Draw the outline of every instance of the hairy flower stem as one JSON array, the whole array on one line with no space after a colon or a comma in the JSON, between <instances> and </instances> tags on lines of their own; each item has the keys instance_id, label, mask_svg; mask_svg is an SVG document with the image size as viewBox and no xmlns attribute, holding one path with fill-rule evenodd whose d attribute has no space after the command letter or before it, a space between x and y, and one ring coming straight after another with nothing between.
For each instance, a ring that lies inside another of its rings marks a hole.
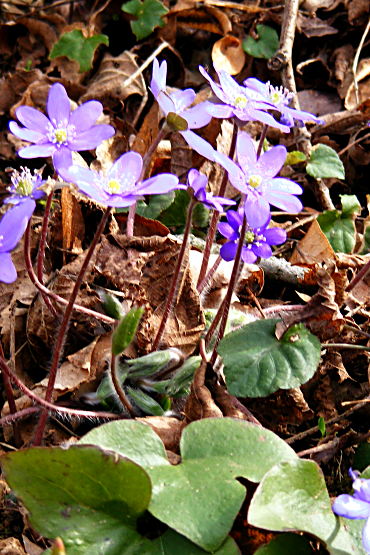
<instances>
[{"instance_id":1,"label":"hairy flower stem","mask_svg":"<svg viewBox=\"0 0 370 555\"><path fill-rule=\"evenodd\" d=\"M153 155L161 140L168 134L169 130L165 122L162 127L159 131L156 138L152 142L143 158L143 164L141 174L138 180L139 183L144 177ZM133 237L134 233L134 222L136 211L136 207L137 203L136 202L129 207L129 209L126 227L126 233L127 237Z\"/></svg>"},{"instance_id":2,"label":"hairy flower stem","mask_svg":"<svg viewBox=\"0 0 370 555\"><path fill-rule=\"evenodd\" d=\"M201 294L203 290L207 285L218 268L222 260L222 256L221 258L220 254L209 271L205 277L199 285L197 285L197 290L199 294Z\"/></svg>"},{"instance_id":3,"label":"hairy flower stem","mask_svg":"<svg viewBox=\"0 0 370 555\"><path fill-rule=\"evenodd\" d=\"M232 272L226 294L223 302L220 308L222 311L222 315L218 333L213 350L210 362L212 366L215 364L217 357L217 348L220 341L223 337L225 330L230 307L232 296L240 274L242 249L244 244L247 225L246 215L244 215L239 239Z\"/></svg>"},{"instance_id":4,"label":"hairy flower stem","mask_svg":"<svg viewBox=\"0 0 370 555\"><path fill-rule=\"evenodd\" d=\"M3 383L5 392L9 407L10 414L16 414L17 410L12 387L11 382L8 375L4 372L2 372ZM14 439L16 446L21 446L21 439L18 427L15 421L12 425ZM0 342L0 358L5 361L5 357L1 341Z\"/></svg>"},{"instance_id":5,"label":"hairy flower stem","mask_svg":"<svg viewBox=\"0 0 370 555\"><path fill-rule=\"evenodd\" d=\"M197 283L197 289L203 281L206 275L213 242L216 234L218 221L219 221L220 213L217 211L213 211L204 249L202 262ZM236 123L234 122L233 128L233 132L230 145L229 152L229 158L233 159L235 153L237 134L238 128ZM225 168L219 191L217 196L224 196L226 190L228 179L228 174Z\"/></svg>"},{"instance_id":6,"label":"hairy flower stem","mask_svg":"<svg viewBox=\"0 0 370 555\"><path fill-rule=\"evenodd\" d=\"M45 396L45 401L50 402L52 398L55 383L60 359L62 354L68 328L73 311L73 307L82 283L85 274L99 240L103 232L109 218L112 208L108 207L105 212L97 229L84 261L77 276L73 289L70 296L69 301L64 313L54 347L48 383ZM41 412L40 419L35 434L34 445L40 445L42 440L49 411L45 410Z\"/></svg>"},{"instance_id":7,"label":"hairy flower stem","mask_svg":"<svg viewBox=\"0 0 370 555\"><path fill-rule=\"evenodd\" d=\"M112 383L119 399L122 404L126 409L131 417L135 417L135 413L134 409L132 405L128 399L124 390L121 385L117 371L117 361L119 357L111 353L111 365L110 367Z\"/></svg>"},{"instance_id":8,"label":"hairy flower stem","mask_svg":"<svg viewBox=\"0 0 370 555\"><path fill-rule=\"evenodd\" d=\"M48 410L82 417L95 418L95 417L102 418L108 418L112 419L119 418L119 415L112 413L79 410L53 404L41 398L31 390L11 371L4 358L0 355L0 366L3 376L7 376L8 380L12 381L22 392L36 403L47 408ZM16 418L26 416L35 412L36 407L29 407L29 408L19 411L15 414L11 414L1 419L0 424L14 421Z\"/></svg>"},{"instance_id":9,"label":"hairy flower stem","mask_svg":"<svg viewBox=\"0 0 370 555\"><path fill-rule=\"evenodd\" d=\"M260 157L262 151L263 145L265 139L267 134L268 126L269 125L265 124L262 130L262 131L257 149L256 153L257 159Z\"/></svg>"},{"instance_id":10,"label":"hairy flower stem","mask_svg":"<svg viewBox=\"0 0 370 555\"><path fill-rule=\"evenodd\" d=\"M157 350L163 335L168 318L174 306L178 292L178 285L180 281L183 261L186 251L192 224L192 218L194 209L197 202L193 197L188 204L187 216L183 239L172 280L169 292L165 305L161 321L155 338L152 347L152 352Z\"/></svg>"}]
</instances>

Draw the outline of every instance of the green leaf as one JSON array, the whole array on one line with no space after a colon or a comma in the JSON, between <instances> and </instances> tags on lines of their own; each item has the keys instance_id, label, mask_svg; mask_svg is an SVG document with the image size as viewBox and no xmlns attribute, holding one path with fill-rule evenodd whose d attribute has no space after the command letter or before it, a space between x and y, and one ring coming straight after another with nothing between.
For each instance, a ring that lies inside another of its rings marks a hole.
<instances>
[{"instance_id":1,"label":"green leaf","mask_svg":"<svg viewBox=\"0 0 370 555\"><path fill-rule=\"evenodd\" d=\"M121 9L125 12L130 14L136 16L137 20L131 22L131 28L137 39L140 40L151 34L156 27L165 25L161 17L169 11L159 0L131 0L121 5Z\"/></svg>"},{"instance_id":2,"label":"green leaf","mask_svg":"<svg viewBox=\"0 0 370 555\"><path fill-rule=\"evenodd\" d=\"M130 310L119 323L112 335L112 352L114 356L121 354L130 344L133 340L139 323L144 310L142 307L136 308L135 307L130 309Z\"/></svg>"},{"instance_id":3,"label":"green leaf","mask_svg":"<svg viewBox=\"0 0 370 555\"><path fill-rule=\"evenodd\" d=\"M177 228L185 226L187 211L187 207L190 201L189 193L183 190L176 190L175 195L175 200L171 205L161 216L160 221L169 227L173 227ZM203 204L200 203L196 205L193 214L193 226L198 227L205 227L208 225L209 215L209 211L205 208Z\"/></svg>"},{"instance_id":4,"label":"green leaf","mask_svg":"<svg viewBox=\"0 0 370 555\"><path fill-rule=\"evenodd\" d=\"M157 219L163 211L170 207L173 202L175 198L175 193L176 192L172 191L164 194L156 195L150 195L147 201L138 201L136 212L140 215L149 219Z\"/></svg>"},{"instance_id":5,"label":"green leaf","mask_svg":"<svg viewBox=\"0 0 370 555\"><path fill-rule=\"evenodd\" d=\"M289 554L310 555L314 553L310 545L308 538L291 533L286 533L278 536L272 540L266 545L260 547L255 553L255 555L285 555Z\"/></svg>"},{"instance_id":6,"label":"green leaf","mask_svg":"<svg viewBox=\"0 0 370 555\"><path fill-rule=\"evenodd\" d=\"M322 230L328 239L335 252L353 253L356 242L356 230L354 220L354 216L361 211L361 205L355 195L340 195L343 210L328 210L319 215L317 220Z\"/></svg>"},{"instance_id":7,"label":"green leaf","mask_svg":"<svg viewBox=\"0 0 370 555\"><path fill-rule=\"evenodd\" d=\"M91 70L93 58L96 48L101 44L109 45L109 37L103 34L99 34L86 38L80 29L76 29L72 31L64 33L53 47L48 58L53 59L59 56L65 56L78 62L80 67L80 72Z\"/></svg>"},{"instance_id":8,"label":"green leaf","mask_svg":"<svg viewBox=\"0 0 370 555\"><path fill-rule=\"evenodd\" d=\"M345 173L343 164L335 150L327 145L321 143L314 146L311 151L309 160L306 167L307 173L316 179L319 178L332 178L345 179Z\"/></svg>"},{"instance_id":9,"label":"green leaf","mask_svg":"<svg viewBox=\"0 0 370 555\"><path fill-rule=\"evenodd\" d=\"M356 448L353 463L353 468L361 472L370 465L370 443L366 442L367 443L362 443Z\"/></svg>"},{"instance_id":10,"label":"green leaf","mask_svg":"<svg viewBox=\"0 0 370 555\"><path fill-rule=\"evenodd\" d=\"M248 521L251 525L268 530L279 531L297 530L309 533L317 537L325 543L330 553L337 555L358 554L362 553L346 530L344 526L339 526L339 519L333 514L329 497L322 472L318 465L313 461L298 459L281 462L268 471L257 488L251 502L248 513Z\"/></svg>"},{"instance_id":11,"label":"green leaf","mask_svg":"<svg viewBox=\"0 0 370 555\"><path fill-rule=\"evenodd\" d=\"M174 396L189 388L193 378L195 372L201 363L201 356L190 356L184 363L174 374L168 381L165 391L170 396Z\"/></svg>"},{"instance_id":12,"label":"green leaf","mask_svg":"<svg viewBox=\"0 0 370 555\"><path fill-rule=\"evenodd\" d=\"M363 237L363 244L360 253L361 255L369 254L370 250L370 223L368 220L365 224L364 232Z\"/></svg>"},{"instance_id":13,"label":"green leaf","mask_svg":"<svg viewBox=\"0 0 370 555\"><path fill-rule=\"evenodd\" d=\"M292 326L279 341L275 335L276 319L267 319L251 323L225 336L219 344L218 351L224 361L224 372L228 391L233 395L244 397L264 397L280 389L286 389L298 387L309 380L315 372L319 363L321 350L319 340L301 324Z\"/></svg>"},{"instance_id":14,"label":"green leaf","mask_svg":"<svg viewBox=\"0 0 370 555\"><path fill-rule=\"evenodd\" d=\"M324 437L326 434L326 425L325 421L323 417L319 417L318 422L318 427L322 437Z\"/></svg>"},{"instance_id":15,"label":"green leaf","mask_svg":"<svg viewBox=\"0 0 370 555\"><path fill-rule=\"evenodd\" d=\"M270 431L246 422L225 418L223 419L206 419L191 423L183 432L180 444L182 460L181 464L173 466L168 463L163 445L158 437L147 425L134 421L120 421L108 423L93 430L81 439L80 443L95 444L130 458L145 468L149 474L153 485L153 495L149 510L157 518L201 547L212 552L220 546L227 536L245 497L245 487L234 478L242 476L253 482L258 482L268 470L278 461L296 459L296 454L284 441Z\"/></svg>"},{"instance_id":16,"label":"green leaf","mask_svg":"<svg viewBox=\"0 0 370 555\"><path fill-rule=\"evenodd\" d=\"M107 292L103 290L99 290L98 293L104 310L106 314L118 320L124 317L125 314L122 307L121 303L116 296Z\"/></svg>"},{"instance_id":17,"label":"green leaf","mask_svg":"<svg viewBox=\"0 0 370 555\"><path fill-rule=\"evenodd\" d=\"M256 58L263 58L270 59L275 53L279 46L279 36L275 29L263 24L257 24L256 28L258 36L257 40L250 36L243 40L242 46L245 52Z\"/></svg>"},{"instance_id":18,"label":"green leaf","mask_svg":"<svg viewBox=\"0 0 370 555\"><path fill-rule=\"evenodd\" d=\"M288 152L287 157L285 161L285 165L293 165L306 161L306 156L303 152L299 151L290 151L292 152Z\"/></svg>"},{"instance_id":19,"label":"green leaf","mask_svg":"<svg viewBox=\"0 0 370 555\"><path fill-rule=\"evenodd\" d=\"M139 389L135 389L131 387L126 386L127 393L137 406L147 415L162 416L164 415L165 411L160 404L147 394Z\"/></svg>"}]
</instances>

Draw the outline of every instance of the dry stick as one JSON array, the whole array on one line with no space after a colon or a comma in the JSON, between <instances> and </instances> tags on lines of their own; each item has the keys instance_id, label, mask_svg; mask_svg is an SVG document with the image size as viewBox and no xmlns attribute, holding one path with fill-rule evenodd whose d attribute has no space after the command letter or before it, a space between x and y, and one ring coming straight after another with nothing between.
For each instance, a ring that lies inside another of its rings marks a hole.
<instances>
[{"instance_id":1,"label":"dry stick","mask_svg":"<svg viewBox=\"0 0 370 555\"><path fill-rule=\"evenodd\" d=\"M326 344L322 344L322 349L324 349L328 347L331 348L342 348L356 350L370 351L370 346L365 346L352 344L340 343L328 343Z\"/></svg>"},{"instance_id":2,"label":"dry stick","mask_svg":"<svg viewBox=\"0 0 370 555\"><path fill-rule=\"evenodd\" d=\"M97 229L84 261L77 276L69 301L64 313L54 347L48 383L45 396L47 402L51 401L57 374L59 363L62 353L70 320L72 315L74 303L76 299L86 271L90 262L97 244L103 232L111 212L112 208L108 207L105 212ZM41 413L39 422L35 434L34 445L40 445L42 440L49 411L45 410Z\"/></svg>"},{"instance_id":3,"label":"dry stick","mask_svg":"<svg viewBox=\"0 0 370 555\"><path fill-rule=\"evenodd\" d=\"M51 291L39 281L33 269L30 252L30 228L27 228L25 235L24 248L24 257L29 278L38 290L62 305L68 305L69 301ZM73 310L84 313L97 319L107 323L113 325L118 321L108 316L74 303Z\"/></svg>"},{"instance_id":4,"label":"dry stick","mask_svg":"<svg viewBox=\"0 0 370 555\"><path fill-rule=\"evenodd\" d=\"M135 417L135 413L134 409L132 405L128 399L124 390L121 385L117 371L117 361L118 357L111 353L111 366L110 366L112 382L119 399L128 412L131 417Z\"/></svg>"},{"instance_id":5,"label":"dry stick","mask_svg":"<svg viewBox=\"0 0 370 555\"><path fill-rule=\"evenodd\" d=\"M43 399L38 396L31 390L14 374L12 372L6 363L5 359L0 356L0 368L2 371L3 375L7 375L8 379L12 381L21 391L36 403L48 409L56 412L60 412L72 415L93 418L97 417L102 418L120 418L120 415L112 413L89 411L85 411L56 405ZM19 417L27 416L32 413L27 408L13 415L10 415L0 420L1 424L5 418L7 422L14 420ZM26 415L24 411L29 411Z\"/></svg>"},{"instance_id":6,"label":"dry stick","mask_svg":"<svg viewBox=\"0 0 370 555\"><path fill-rule=\"evenodd\" d=\"M279 48L277 52L268 62L269 69L276 71L281 71L282 84L294 94L292 101L292 106L296 109L300 110L296 87L292 59L292 52L295 35L296 26L299 4L299 0L285 0ZM330 197L329 189L321 179L316 179L314 183L315 193L319 202L324 209L335 209L334 205ZM301 143L302 149L307 155L310 153L311 147L310 134L304 124L301 128L295 130L295 137L297 142Z\"/></svg>"},{"instance_id":7,"label":"dry stick","mask_svg":"<svg viewBox=\"0 0 370 555\"><path fill-rule=\"evenodd\" d=\"M157 334L152 345L152 351L156 351L161 340L169 315L175 304L178 291L178 285L180 277L182 265L186 250L191 229L193 211L197 202L194 198L191 198L188 206L186 224L182 243L170 288Z\"/></svg>"},{"instance_id":8,"label":"dry stick","mask_svg":"<svg viewBox=\"0 0 370 555\"><path fill-rule=\"evenodd\" d=\"M14 393L12 387L11 382L8 376L5 372L2 372L3 383L9 407L10 413L14 415L17 411L17 409L14 397ZM21 442L21 438L17 424L14 422L12 426L14 439L17 446L20 446ZM1 341L0 342L0 358L5 359L5 357Z\"/></svg>"},{"instance_id":9,"label":"dry stick","mask_svg":"<svg viewBox=\"0 0 370 555\"><path fill-rule=\"evenodd\" d=\"M354 82L354 86L356 101L358 105L360 101L359 98L359 94L357 78L357 68L360 54L366 38L368 33L370 29L370 17L367 24L367 25L361 39L355 55L353 61L352 69Z\"/></svg>"},{"instance_id":10,"label":"dry stick","mask_svg":"<svg viewBox=\"0 0 370 555\"><path fill-rule=\"evenodd\" d=\"M370 397L366 397L368 398L356 402L358 403L343 413L333 418L328 420L325 422L326 426L333 424L345 418L361 408L363 408L363 404L366 399L370 399ZM305 431L299 433L289 438L285 439L285 442L289 444L294 443L303 439L320 431L319 426L315 426Z\"/></svg>"},{"instance_id":11,"label":"dry stick","mask_svg":"<svg viewBox=\"0 0 370 555\"><path fill-rule=\"evenodd\" d=\"M204 279L207 272L208 264L214 239L216 234L217 226L220 215L219 211L213 211L213 212L208 232L201 266L197 283L197 287L202 283ZM233 131L229 151L229 158L233 159L235 151L236 145L237 133L238 129L236 124L234 121ZM218 194L218 196L224 196L226 190L228 179L228 174L225 168L223 177Z\"/></svg>"},{"instance_id":12,"label":"dry stick","mask_svg":"<svg viewBox=\"0 0 370 555\"><path fill-rule=\"evenodd\" d=\"M370 269L370 258L367 262L361 269L354 277L349 284L346 289L346 292L350 292L366 275Z\"/></svg>"},{"instance_id":13,"label":"dry stick","mask_svg":"<svg viewBox=\"0 0 370 555\"><path fill-rule=\"evenodd\" d=\"M217 347L224 334L228 317L231 300L238 278L240 274L242 249L244 245L245 236L247 225L246 215L244 214L241 230L234 262L233 268L228 287L222 306L222 315L218 332L210 362L212 366L215 364L217 357Z\"/></svg>"}]
</instances>

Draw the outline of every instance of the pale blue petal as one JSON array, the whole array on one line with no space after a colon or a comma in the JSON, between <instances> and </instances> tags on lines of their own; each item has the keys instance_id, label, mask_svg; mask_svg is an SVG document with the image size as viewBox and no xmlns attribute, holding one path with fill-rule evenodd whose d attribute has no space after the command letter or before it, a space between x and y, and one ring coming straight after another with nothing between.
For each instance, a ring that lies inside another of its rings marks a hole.
<instances>
[{"instance_id":1,"label":"pale blue petal","mask_svg":"<svg viewBox=\"0 0 370 555\"><path fill-rule=\"evenodd\" d=\"M220 250L220 255L224 260L229 261L234 260L236 254L237 248L237 243L232 242L228 242L223 245L222 246Z\"/></svg>"},{"instance_id":2,"label":"pale blue petal","mask_svg":"<svg viewBox=\"0 0 370 555\"><path fill-rule=\"evenodd\" d=\"M27 198L21 203L13 207L5 213L0 222L0 236L2 238L0 242L0 253L8 252L15 248L21 238L34 211L36 204L34 200L30 198Z\"/></svg>"},{"instance_id":3,"label":"pale blue petal","mask_svg":"<svg viewBox=\"0 0 370 555\"><path fill-rule=\"evenodd\" d=\"M255 254L259 257L263 258L267 258L271 257L272 253L271 247L266 243L265 242L260 242L259 246L255 243L252 245L252 249Z\"/></svg>"},{"instance_id":4,"label":"pale blue petal","mask_svg":"<svg viewBox=\"0 0 370 555\"><path fill-rule=\"evenodd\" d=\"M93 126L103 111L103 107L101 103L94 100L92 100L84 103L72 112L70 116L69 122L76 127L78 133L86 130Z\"/></svg>"},{"instance_id":5,"label":"pale blue petal","mask_svg":"<svg viewBox=\"0 0 370 555\"><path fill-rule=\"evenodd\" d=\"M165 92L160 92L156 100L164 114L166 115L170 112L172 112L176 113L176 108L175 104L172 100L169 95L164 93Z\"/></svg>"},{"instance_id":6,"label":"pale blue petal","mask_svg":"<svg viewBox=\"0 0 370 555\"><path fill-rule=\"evenodd\" d=\"M36 131L44 135L47 133L50 123L48 119L44 114L32 107L26 106L19 106L15 111L17 117L19 121L29 129Z\"/></svg>"},{"instance_id":7,"label":"pale blue petal","mask_svg":"<svg viewBox=\"0 0 370 555\"><path fill-rule=\"evenodd\" d=\"M194 102L196 95L194 89L187 89L175 91L170 93L171 100L174 102L176 109L176 113L180 113L182 111L186 109Z\"/></svg>"},{"instance_id":8,"label":"pale blue petal","mask_svg":"<svg viewBox=\"0 0 370 555\"><path fill-rule=\"evenodd\" d=\"M8 284L14 282L17 278L17 273L14 265L12 261L10 253L0 253L0 281Z\"/></svg>"},{"instance_id":9,"label":"pale blue petal","mask_svg":"<svg viewBox=\"0 0 370 555\"><path fill-rule=\"evenodd\" d=\"M208 103L207 110L210 115L216 118L220 118L227 119L234 116L235 111L234 108L229 106L225 104L216 104L209 102Z\"/></svg>"},{"instance_id":10,"label":"pale blue petal","mask_svg":"<svg viewBox=\"0 0 370 555\"><path fill-rule=\"evenodd\" d=\"M189 129L197 129L203 127L209 123L212 119L212 115L207 111L207 106L210 104L207 100L179 114L182 117L187 121Z\"/></svg>"},{"instance_id":11,"label":"pale blue petal","mask_svg":"<svg viewBox=\"0 0 370 555\"><path fill-rule=\"evenodd\" d=\"M177 177L172 174L163 173L142 182L135 192L142 195L151 194L160 194L169 192L175 189L184 189L188 188L185 185L179 184Z\"/></svg>"},{"instance_id":12,"label":"pale blue petal","mask_svg":"<svg viewBox=\"0 0 370 555\"><path fill-rule=\"evenodd\" d=\"M216 152L212 146L204 139L197 135L193 131L188 130L180 132L180 133L186 141L191 148L206 158L212 161L215 161L215 156Z\"/></svg>"},{"instance_id":13,"label":"pale blue petal","mask_svg":"<svg viewBox=\"0 0 370 555\"><path fill-rule=\"evenodd\" d=\"M206 78L210 85L215 95L224 102L227 103L229 102L229 97L228 95L224 93L223 89L216 83L212 79L207 73L202 66L199 66L199 70L202 75Z\"/></svg>"},{"instance_id":14,"label":"pale blue petal","mask_svg":"<svg viewBox=\"0 0 370 555\"><path fill-rule=\"evenodd\" d=\"M286 148L282 145L278 145L262 153L256 165L257 173L266 177L273 177L279 173L285 162L287 154Z\"/></svg>"},{"instance_id":15,"label":"pale blue petal","mask_svg":"<svg viewBox=\"0 0 370 555\"><path fill-rule=\"evenodd\" d=\"M247 169L248 172L253 171L257 161L256 150L253 141L247 132L239 132L237 139L236 149L238 161L241 168L246 172Z\"/></svg>"},{"instance_id":16,"label":"pale blue petal","mask_svg":"<svg viewBox=\"0 0 370 555\"><path fill-rule=\"evenodd\" d=\"M232 228L236 231L238 231L241 226L243 222L243 216L237 212L233 210L229 210L226 215L228 222Z\"/></svg>"},{"instance_id":17,"label":"pale blue petal","mask_svg":"<svg viewBox=\"0 0 370 555\"><path fill-rule=\"evenodd\" d=\"M270 208L268 202L260 195L253 192L249 193L245 202L245 213L247 218L247 222L250 227L254 228L258 228L264 225L270 217Z\"/></svg>"},{"instance_id":18,"label":"pale blue petal","mask_svg":"<svg viewBox=\"0 0 370 555\"><path fill-rule=\"evenodd\" d=\"M68 97L67 93L63 85L59 83L54 83L51 87L49 91L47 102L47 110L50 120L53 124L55 126L60 123L64 125L68 123L70 115L70 101Z\"/></svg>"},{"instance_id":19,"label":"pale blue petal","mask_svg":"<svg viewBox=\"0 0 370 555\"><path fill-rule=\"evenodd\" d=\"M108 170L107 177L114 179L120 182L123 181L134 182L135 184L138 180L141 174L143 163L142 156L138 153L133 151L129 151L120 156L114 163L109 171Z\"/></svg>"},{"instance_id":20,"label":"pale blue petal","mask_svg":"<svg viewBox=\"0 0 370 555\"><path fill-rule=\"evenodd\" d=\"M46 144L34 145L28 146L20 149L17 154L21 157L30 159L33 158L38 158L49 157L55 152L56 148L55 144L51 143L44 143Z\"/></svg>"},{"instance_id":21,"label":"pale blue petal","mask_svg":"<svg viewBox=\"0 0 370 555\"><path fill-rule=\"evenodd\" d=\"M332 509L337 515L351 519L364 519L370 517L370 503L357 499L352 496L348 494L342 494L335 499Z\"/></svg>"},{"instance_id":22,"label":"pale blue petal","mask_svg":"<svg viewBox=\"0 0 370 555\"><path fill-rule=\"evenodd\" d=\"M232 241L234 241L238 239L239 235L239 233L232 228L228 223L224 222L220 222L218 225L218 230L223 236Z\"/></svg>"},{"instance_id":23,"label":"pale blue petal","mask_svg":"<svg viewBox=\"0 0 370 555\"><path fill-rule=\"evenodd\" d=\"M292 194L301 194L303 191L302 187L295 182L290 180L286 178L281 178L277 177L279 178L274 178L270 179L265 182L266 188L276 191L279 191Z\"/></svg>"},{"instance_id":24,"label":"pale blue petal","mask_svg":"<svg viewBox=\"0 0 370 555\"><path fill-rule=\"evenodd\" d=\"M266 113L261 110L258 110L253 108L249 108L248 111L249 115L249 119L254 119L255 121L259 121L268 125L275 128L280 129L282 132L289 133L291 128L278 122L269 114Z\"/></svg>"},{"instance_id":25,"label":"pale blue petal","mask_svg":"<svg viewBox=\"0 0 370 555\"><path fill-rule=\"evenodd\" d=\"M153 66L152 79L150 85L150 89L156 99L160 92L166 89L167 64L164 60L160 65L156 57L153 62Z\"/></svg>"},{"instance_id":26,"label":"pale blue petal","mask_svg":"<svg viewBox=\"0 0 370 555\"><path fill-rule=\"evenodd\" d=\"M20 127L14 120L9 123L9 129L14 135L23 140L28 141L34 143L38 143L43 141L47 141L47 137L43 134L38 131L35 131L24 127Z\"/></svg>"},{"instance_id":27,"label":"pale blue petal","mask_svg":"<svg viewBox=\"0 0 370 555\"><path fill-rule=\"evenodd\" d=\"M65 179L62 174L63 170L69 168L72 164L72 152L68 148L62 147L60 149L55 151L52 156L53 160L54 169L61 177L67 181L70 179Z\"/></svg>"},{"instance_id":28,"label":"pale blue petal","mask_svg":"<svg viewBox=\"0 0 370 555\"><path fill-rule=\"evenodd\" d=\"M68 146L71 150L76 151L81 151L94 149L104 141L108 139L114 135L115 131L113 127L105 124L96 125L80 133L72 140L68 141Z\"/></svg>"},{"instance_id":29,"label":"pale blue petal","mask_svg":"<svg viewBox=\"0 0 370 555\"><path fill-rule=\"evenodd\" d=\"M280 228L274 227L276 228L270 228L264 231L263 233L265 237L266 241L269 245L278 245L284 243L286 240L287 235L286 231Z\"/></svg>"},{"instance_id":30,"label":"pale blue petal","mask_svg":"<svg viewBox=\"0 0 370 555\"><path fill-rule=\"evenodd\" d=\"M241 257L244 262L250 264L254 263L256 261L257 257L251 248L248 248L245 246L242 247Z\"/></svg>"},{"instance_id":31,"label":"pale blue petal","mask_svg":"<svg viewBox=\"0 0 370 555\"><path fill-rule=\"evenodd\" d=\"M279 208L284 211L296 213L302 211L302 204L300 200L295 196L290 194L277 191L266 190L264 194L265 199L272 205Z\"/></svg>"}]
</instances>

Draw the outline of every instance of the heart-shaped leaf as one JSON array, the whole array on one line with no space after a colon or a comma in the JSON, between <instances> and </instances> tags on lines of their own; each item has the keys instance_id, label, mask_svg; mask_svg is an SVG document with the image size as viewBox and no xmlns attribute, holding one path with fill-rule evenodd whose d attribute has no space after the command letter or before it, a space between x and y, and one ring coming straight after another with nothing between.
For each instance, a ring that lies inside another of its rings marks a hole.
<instances>
[{"instance_id":1,"label":"heart-shaped leaf","mask_svg":"<svg viewBox=\"0 0 370 555\"><path fill-rule=\"evenodd\" d=\"M334 555L361 554L359 542L354 542L351 536L333 513L324 478L321 469L314 461L298 459L281 462L275 466L264 476L253 497L248 512L248 522L254 526L270 530L279 531L300 530L311 534L317 537L325 543L330 553Z\"/></svg>"},{"instance_id":2,"label":"heart-shaped leaf","mask_svg":"<svg viewBox=\"0 0 370 555\"><path fill-rule=\"evenodd\" d=\"M214 552L225 539L242 504L246 493L245 488L234 478L242 476L254 482L260 481L266 471L278 461L296 458L294 451L283 441L270 431L246 422L225 418L223 419L206 419L192 423L185 428L180 443L182 462L175 466L169 465L162 442L147 425L133 421L123 421L111 422L89 432L81 441L98 445L104 448L114 450L143 466L149 474L153 485L153 492L149 510L156 517L204 549Z\"/></svg>"},{"instance_id":3,"label":"heart-shaped leaf","mask_svg":"<svg viewBox=\"0 0 370 555\"><path fill-rule=\"evenodd\" d=\"M313 551L310 545L309 539L303 536L291 533L286 533L277 536L267 544L260 547L255 553L255 555L285 555L290 554L309 555L313 555Z\"/></svg>"},{"instance_id":4,"label":"heart-shaped leaf","mask_svg":"<svg viewBox=\"0 0 370 555\"><path fill-rule=\"evenodd\" d=\"M251 57L270 59L275 53L279 46L279 37L276 30L269 26L261 24L257 24L256 29L258 37L256 38L249 36L244 40L242 45L245 52L247 52Z\"/></svg>"},{"instance_id":5,"label":"heart-shaped leaf","mask_svg":"<svg viewBox=\"0 0 370 555\"><path fill-rule=\"evenodd\" d=\"M308 174L315 178L332 178L345 179L345 174L343 164L335 150L327 145L319 143L313 147L306 168Z\"/></svg>"},{"instance_id":6,"label":"heart-shaped leaf","mask_svg":"<svg viewBox=\"0 0 370 555\"><path fill-rule=\"evenodd\" d=\"M292 326L279 341L275 335L276 319L267 319L251 323L225 336L219 344L218 351L224 361L224 373L228 390L232 395L246 397L261 397L266 396L278 390L298 387L310 379L316 370L320 359L320 341L301 324Z\"/></svg>"},{"instance_id":7,"label":"heart-shaped leaf","mask_svg":"<svg viewBox=\"0 0 370 555\"><path fill-rule=\"evenodd\" d=\"M328 239L335 252L353 253L356 242L356 230L354 220L354 216L362 210L356 195L341 195L342 211L336 210L332 210L324 211L317 219L322 230Z\"/></svg>"}]
</instances>

